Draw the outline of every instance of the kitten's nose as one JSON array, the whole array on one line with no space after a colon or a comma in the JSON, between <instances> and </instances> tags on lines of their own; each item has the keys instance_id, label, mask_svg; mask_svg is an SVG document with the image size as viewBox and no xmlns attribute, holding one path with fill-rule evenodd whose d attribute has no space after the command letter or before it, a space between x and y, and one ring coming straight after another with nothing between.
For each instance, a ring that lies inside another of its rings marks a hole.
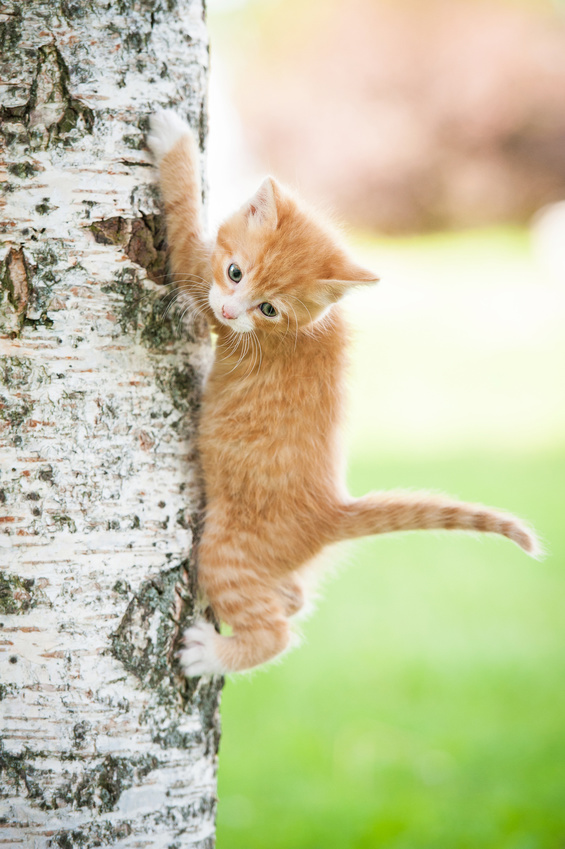
<instances>
[{"instance_id":1,"label":"kitten's nose","mask_svg":"<svg viewBox=\"0 0 565 849\"><path fill-rule=\"evenodd\" d=\"M230 320L234 319L238 316L237 315L234 311L233 306L232 308L228 307L224 304L222 307L222 314L224 318Z\"/></svg>"}]
</instances>

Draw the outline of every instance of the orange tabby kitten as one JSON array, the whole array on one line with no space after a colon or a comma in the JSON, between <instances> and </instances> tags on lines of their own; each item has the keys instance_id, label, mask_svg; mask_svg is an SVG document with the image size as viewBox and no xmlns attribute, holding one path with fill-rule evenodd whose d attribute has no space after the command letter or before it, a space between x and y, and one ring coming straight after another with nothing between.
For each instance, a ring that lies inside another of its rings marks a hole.
<instances>
[{"instance_id":1,"label":"orange tabby kitten","mask_svg":"<svg viewBox=\"0 0 565 849\"><path fill-rule=\"evenodd\" d=\"M291 637L289 618L304 605L303 577L307 566L328 544L367 535L421 529L458 529L503 534L534 556L538 549L536 538L518 519L486 507L422 493L376 492L356 500L348 495L344 481L344 463L339 439L343 416L344 370L348 333L339 301L354 286L375 283L376 275L357 265L316 217L274 179L267 177L253 198L220 227L215 242L207 243L202 233L198 149L190 127L169 109L153 115L148 143L159 165L161 189L165 204L172 273L217 334L215 361L204 394L199 440L207 499L204 533L199 548L199 584L219 619L231 625L232 636L219 635L211 624L202 622L187 630L180 660L187 676L241 671L268 661L287 649Z\"/></svg>"}]
</instances>

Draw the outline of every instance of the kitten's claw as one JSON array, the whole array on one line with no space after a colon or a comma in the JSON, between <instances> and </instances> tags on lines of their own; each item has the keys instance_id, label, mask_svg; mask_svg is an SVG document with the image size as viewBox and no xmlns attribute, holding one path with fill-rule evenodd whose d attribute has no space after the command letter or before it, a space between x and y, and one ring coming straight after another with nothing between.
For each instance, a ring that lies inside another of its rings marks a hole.
<instances>
[{"instance_id":1,"label":"kitten's claw","mask_svg":"<svg viewBox=\"0 0 565 849\"><path fill-rule=\"evenodd\" d=\"M166 154L170 152L178 141L184 136L188 136L194 138L192 130L186 121L179 117L175 111L171 109L159 109L150 118L150 131L146 140L148 146L159 164Z\"/></svg>"},{"instance_id":2,"label":"kitten's claw","mask_svg":"<svg viewBox=\"0 0 565 849\"><path fill-rule=\"evenodd\" d=\"M183 671L187 677L198 677L204 675L225 674L227 670L217 656L215 649L215 643L219 636L211 623L201 621L185 631L183 641L185 647L177 653Z\"/></svg>"}]
</instances>

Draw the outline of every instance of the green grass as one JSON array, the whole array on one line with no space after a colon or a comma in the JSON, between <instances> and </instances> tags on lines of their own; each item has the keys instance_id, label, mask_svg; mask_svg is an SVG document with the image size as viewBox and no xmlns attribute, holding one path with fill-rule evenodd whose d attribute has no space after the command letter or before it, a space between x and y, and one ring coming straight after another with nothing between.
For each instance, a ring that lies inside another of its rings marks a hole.
<instances>
[{"instance_id":1,"label":"green grass","mask_svg":"<svg viewBox=\"0 0 565 849\"><path fill-rule=\"evenodd\" d=\"M464 312L447 334L442 328L446 315L436 316L451 263L458 263L457 244L428 240L406 246L406 255L418 267L430 300L416 316L390 305L360 312L362 330L353 377L355 419L351 432L350 487L355 495L373 488L427 488L502 507L528 519L543 536L550 555L538 564L506 540L453 534L417 534L371 539L339 554L349 563L328 582L312 618L303 624L304 644L277 665L252 676L229 679L223 695L219 783L218 849L558 849L565 847L565 529L563 525L565 446L552 419L560 419L562 407L552 407L552 387L563 396L555 359L563 350L563 333L546 321L521 340L507 325L489 352L490 369L475 386L468 381L475 361L485 359L478 319ZM498 275L501 264L533 276L523 287L539 286L524 240L478 235L468 236L466 274L481 273L489 257L498 274L488 284L494 297L508 287L508 275ZM435 369L435 406L428 410L425 395L404 410L394 405L403 388L410 395L410 362L426 385ZM502 373L509 409L520 408L523 391L537 395L544 416L518 417L491 403ZM524 361L524 347L538 374L554 367L553 380L524 389L517 375ZM399 337L406 356L384 358ZM390 245L370 247L390 264ZM453 325L452 305L467 295L460 290L447 299ZM448 358L448 376L441 368L442 347ZM485 326L498 322L486 308ZM366 419L379 422L372 430Z\"/></svg>"}]
</instances>

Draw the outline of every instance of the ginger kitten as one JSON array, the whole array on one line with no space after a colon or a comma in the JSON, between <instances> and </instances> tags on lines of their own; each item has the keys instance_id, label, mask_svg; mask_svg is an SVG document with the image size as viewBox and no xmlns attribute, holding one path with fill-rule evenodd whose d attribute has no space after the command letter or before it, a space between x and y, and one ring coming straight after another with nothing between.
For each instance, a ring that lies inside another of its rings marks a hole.
<instances>
[{"instance_id":1,"label":"ginger kitten","mask_svg":"<svg viewBox=\"0 0 565 849\"><path fill-rule=\"evenodd\" d=\"M222 636L204 620L187 630L179 660L188 677L250 669L281 654L292 639L289 620L304 604L303 576L309 563L329 544L366 535L421 529L455 529L503 534L534 556L539 551L535 535L516 518L492 509L425 493L375 492L355 500L346 491L340 437L343 414L345 352L349 335L339 301L352 287L376 282L377 276L354 263L332 234L300 201L268 176L253 197L220 227L215 241L208 242L202 233L199 153L191 128L170 109L153 115L148 143L158 163L165 210L173 281L187 293L217 335L215 361L205 389L199 437L207 501L204 531L199 548L198 582L219 620L231 625L232 636Z\"/></svg>"}]
</instances>

